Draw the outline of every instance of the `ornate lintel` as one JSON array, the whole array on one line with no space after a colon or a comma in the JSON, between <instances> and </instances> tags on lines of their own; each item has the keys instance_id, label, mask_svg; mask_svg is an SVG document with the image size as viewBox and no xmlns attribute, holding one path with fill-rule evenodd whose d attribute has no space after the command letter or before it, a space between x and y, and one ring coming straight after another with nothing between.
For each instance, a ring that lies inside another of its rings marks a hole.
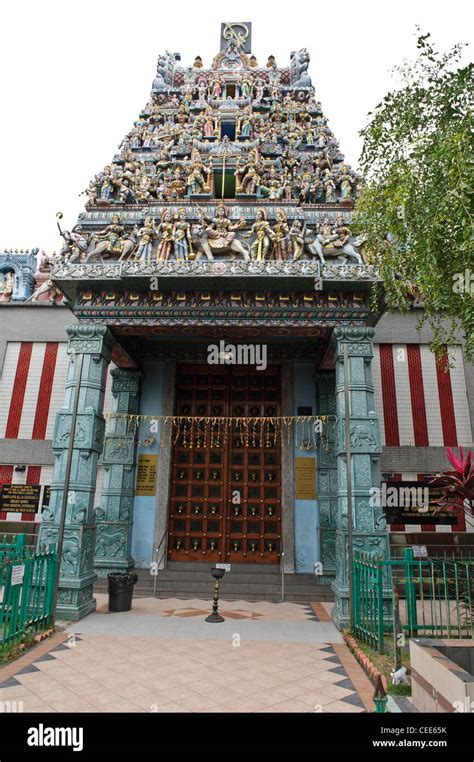
<instances>
[{"instance_id":1,"label":"ornate lintel","mask_svg":"<svg viewBox=\"0 0 474 762\"><path fill-rule=\"evenodd\" d=\"M53 279L58 282L68 280L121 280L132 277L176 276L211 277L280 277L320 277L324 280L344 281L358 280L373 281L378 278L376 268L372 265L325 265L321 266L319 262L310 260L294 261L260 261L237 260L192 261L182 262L173 260L152 262L130 261L105 264L100 263L90 264L62 263L55 266L53 272Z\"/></svg>"}]
</instances>

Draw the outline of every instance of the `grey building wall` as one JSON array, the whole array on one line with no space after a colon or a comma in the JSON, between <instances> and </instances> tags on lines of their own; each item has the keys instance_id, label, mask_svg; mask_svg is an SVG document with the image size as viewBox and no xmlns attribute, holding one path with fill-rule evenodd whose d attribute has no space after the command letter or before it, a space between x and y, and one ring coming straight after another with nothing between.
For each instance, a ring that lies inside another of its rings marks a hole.
<instances>
[{"instance_id":1,"label":"grey building wall","mask_svg":"<svg viewBox=\"0 0 474 762\"><path fill-rule=\"evenodd\" d=\"M48 303L0 304L0 374L1 374L8 342L66 342L67 338L65 330L66 325L79 322L67 305L60 304L53 306Z\"/></svg>"},{"instance_id":2,"label":"grey building wall","mask_svg":"<svg viewBox=\"0 0 474 762\"><path fill-rule=\"evenodd\" d=\"M0 305L0 375L2 371L8 342L66 342L67 338L65 330L66 325L78 322L71 310L65 305L60 304L53 306L48 303L38 303L14 304L6 303ZM53 465L54 459L50 440L0 439L0 464L29 465L36 465L40 466Z\"/></svg>"}]
</instances>

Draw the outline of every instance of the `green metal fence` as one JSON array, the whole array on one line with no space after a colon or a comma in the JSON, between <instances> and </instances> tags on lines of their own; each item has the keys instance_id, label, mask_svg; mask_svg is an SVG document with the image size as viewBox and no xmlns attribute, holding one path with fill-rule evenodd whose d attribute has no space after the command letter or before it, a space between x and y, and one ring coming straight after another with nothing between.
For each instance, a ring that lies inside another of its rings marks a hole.
<instances>
[{"instance_id":1,"label":"green metal fence","mask_svg":"<svg viewBox=\"0 0 474 762\"><path fill-rule=\"evenodd\" d=\"M19 640L28 631L35 631L45 629L53 624L54 588L58 562L57 553L54 545L35 552L26 545L26 536L18 535L12 542L5 538L0 544L0 654Z\"/></svg>"},{"instance_id":2,"label":"green metal fence","mask_svg":"<svg viewBox=\"0 0 474 762\"><path fill-rule=\"evenodd\" d=\"M384 651L386 637L394 637L394 610L398 613L401 632L409 636L462 638L474 638L474 559L442 558L414 559L413 549L405 549L403 559L381 560L371 553L354 552L353 571L353 627L356 635L380 652Z\"/></svg>"},{"instance_id":3,"label":"green metal fence","mask_svg":"<svg viewBox=\"0 0 474 762\"><path fill-rule=\"evenodd\" d=\"M26 539L26 534L5 534L2 536L0 536L0 562L2 562L6 554L10 554L16 551L20 552L23 547L27 544Z\"/></svg>"}]
</instances>

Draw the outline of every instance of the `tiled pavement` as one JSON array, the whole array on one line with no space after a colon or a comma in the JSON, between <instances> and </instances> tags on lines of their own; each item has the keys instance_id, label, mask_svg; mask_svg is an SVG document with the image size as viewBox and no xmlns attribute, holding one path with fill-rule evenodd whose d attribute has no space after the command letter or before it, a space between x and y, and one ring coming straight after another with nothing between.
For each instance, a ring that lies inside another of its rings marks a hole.
<instances>
[{"instance_id":1,"label":"tiled pavement","mask_svg":"<svg viewBox=\"0 0 474 762\"><path fill-rule=\"evenodd\" d=\"M0 701L22 701L24 712L114 712L361 712L370 708L371 685L330 622L317 622L307 607L293 610L297 604L263 604L236 602L227 605L230 613L246 612L246 617L237 619L229 616L223 624L213 625L203 622L203 615L209 611L208 601L168 601L160 614L152 612L154 604L145 604L150 613L137 613L135 600L133 611L121 614L95 614L68 628L64 641L43 654L22 659L17 672L0 684ZM282 620L275 619L271 605L278 606ZM313 639L308 639L312 627Z\"/></svg>"}]
</instances>

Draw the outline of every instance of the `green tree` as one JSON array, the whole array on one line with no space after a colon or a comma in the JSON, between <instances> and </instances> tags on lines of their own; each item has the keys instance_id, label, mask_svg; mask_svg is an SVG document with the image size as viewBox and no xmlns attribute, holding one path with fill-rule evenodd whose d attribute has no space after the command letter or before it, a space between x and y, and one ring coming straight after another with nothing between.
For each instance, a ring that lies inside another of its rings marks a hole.
<instances>
[{"instance_id":1,"label":"green tree","mask_svg":"<svg viewBox=\"0 0 474 762\"><path fill-rule=\"evenodd\" d=\"M416 290L422 295L424 306L423 321L428 320L434 331L433 349L441 354L443 344L452 341L455 331L461 330L465 338L467 355L474 357L474 270L472 210L473 164L473 64L460 66L463 45L457 45L446 53L438 53L431 43L429 34L420 35L417 42L418 58L395 69L400 79L400 87L388 93L369 116L369 122L361 132L364 142L360 161L362 180L354 218L355 226L367 236L366 250L369 260L378 263L389 307L406 311Z\"/></svg>"}]
</instances>

